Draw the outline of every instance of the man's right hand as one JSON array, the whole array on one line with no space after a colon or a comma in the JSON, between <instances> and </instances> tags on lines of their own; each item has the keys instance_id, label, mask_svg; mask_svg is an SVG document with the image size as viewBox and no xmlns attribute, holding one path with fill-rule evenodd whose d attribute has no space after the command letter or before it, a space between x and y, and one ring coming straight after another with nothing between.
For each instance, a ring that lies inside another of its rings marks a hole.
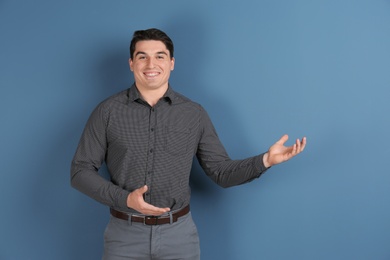
<instances>
[{"instance_id":1,"label":"man's right hand","mask_svg":"<svg viewBox=\"0 0 390 260\"><path fill-rule=\"evenodd\" d=\"M147 192L148 188L146 184L145 186L135 190L128 195L127 200L127 206L145 215L158 216L170 211L170 208L162 208L156 207L146 202L145 201L143 195Z\"/></svg>"}]
</instances>

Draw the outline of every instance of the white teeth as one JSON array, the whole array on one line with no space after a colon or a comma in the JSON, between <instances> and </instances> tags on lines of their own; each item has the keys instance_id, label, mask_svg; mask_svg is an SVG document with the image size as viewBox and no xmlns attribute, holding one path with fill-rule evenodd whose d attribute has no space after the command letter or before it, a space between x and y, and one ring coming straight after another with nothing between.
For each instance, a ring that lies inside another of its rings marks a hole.
<instances>
[{"instance_id":1,"label":"white teeth","mask_svg":"<svg viewBox=\"0 0 390 260\"><path fill-rule=\"evenodd\" d=\"M153 77L158 75L158 73L145 73L145 75L149 77Z\"/></svg>"}]
</instances>

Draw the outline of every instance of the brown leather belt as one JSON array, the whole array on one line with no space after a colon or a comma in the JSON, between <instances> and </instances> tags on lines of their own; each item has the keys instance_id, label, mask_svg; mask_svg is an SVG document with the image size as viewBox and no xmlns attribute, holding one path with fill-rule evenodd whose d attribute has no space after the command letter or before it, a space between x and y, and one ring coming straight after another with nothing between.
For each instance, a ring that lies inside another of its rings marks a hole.
<instances>
[{"instance_id":1,"label":"brown leather belt","mask_svg":"<svg viewBox=\"0 0 390 260\"><path fill-rule=\"evenodd\" d=\"M190 209L189 205L180 210L171 214L171 216L148 216L130 215L126 213L118 211L114 209L110 208L110 211L111 215L117 218L128 221L131 216L131 221L134 222L142 223L146 225L156 225L167 224L176 222L179 218L189 213Z\"/></svg>"}]
</instances>

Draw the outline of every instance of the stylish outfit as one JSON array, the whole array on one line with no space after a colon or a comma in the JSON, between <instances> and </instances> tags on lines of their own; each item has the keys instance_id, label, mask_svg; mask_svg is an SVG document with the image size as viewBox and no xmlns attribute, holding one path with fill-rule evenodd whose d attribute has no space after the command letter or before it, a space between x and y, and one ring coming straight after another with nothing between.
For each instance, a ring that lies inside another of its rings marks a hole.
<instances>
[{"instance_id":1,"label":"stylish outfit","mask_svg":"<svg viewBox=\"0 0 390 260\"><path fill-rule=\"evenodd\" d=\"M259 177L266 169L262 160L263 154L242 160L231 160L220 141L209 117L203 107L174 91L169 87L167 92L153 108L142 99L135 85L113 96L100 103L90 116L82 135L72 163L71 172L71 180L72 186L91 197L117 211L132 214L138 214L132 209L127 207L127 198L130 192L145 185L149 188L144 197L146 202L158 207L169 207L173 211L180 210L189 204L190 196L189 177L194 156L198 158L200 164L208 176L219 185L226 187L237 185L247 182ZM98 175L98 170L105 161L112 181L106 180Z\"/></svg>"}]
</instances>

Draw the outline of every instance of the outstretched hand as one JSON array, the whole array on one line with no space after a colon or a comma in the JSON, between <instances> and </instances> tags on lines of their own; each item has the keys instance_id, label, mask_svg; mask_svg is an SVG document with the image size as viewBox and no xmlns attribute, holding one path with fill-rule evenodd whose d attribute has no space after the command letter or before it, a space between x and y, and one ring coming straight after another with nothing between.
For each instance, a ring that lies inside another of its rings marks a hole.
<instances>
[{"instance_id":1,"label":"outstretched hand","mask_svg":"<svg viewBox=\"0 0 390 260\"><path fill-rule=\"evenodd\" d=\"M267 168L272 166L286 161L290 159L298 154L303 151L306 145L306 137L302 138L302 140L297 139L294 145L288 147L284 146L285 143L288 139L288 135L284 135L282 138L269 148L268 152L264 154L263 160L264 164Z\"/></svg>"},{"instance_id":2,"label":"outstretched hand","mask_svg":"<svg viewBox=\"0 0 390 260\"><path fill-rule=\"evenodd\" d=\"M170 208L162 208L156 207L146 202L145 201L143 195L147 192L148 188L145 184L144 186L140 188L135 190L128 195L127 202L127 206L141 213L142 214L154 216L158 216L170 211Z\"/></svg>"}]
</instances>

